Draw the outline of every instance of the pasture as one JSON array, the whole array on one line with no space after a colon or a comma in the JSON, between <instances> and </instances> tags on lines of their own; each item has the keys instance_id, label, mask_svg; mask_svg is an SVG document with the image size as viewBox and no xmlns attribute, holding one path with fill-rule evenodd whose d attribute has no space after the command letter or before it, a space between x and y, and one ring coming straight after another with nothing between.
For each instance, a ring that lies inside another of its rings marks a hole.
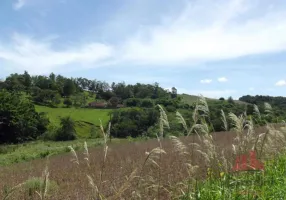
<instances>
[{"instance_id":1,"label":"pasture","mask_svg":"<svg viewBox=\"0 0 286 200\"><path fill-rule=\"evenodd\" d=\"M109 114L113 110L111 109L99 109L77 108L52 108L44 106L35 105L36 111L38 112L42 112L46 113L49 119L53 125L59 125L60 119L60 117L71 116L71 118L75 121L76 125L76 129L78 137L83 138L88 138L90 135L92 125L96 126L98 128L101 120L103 125L105 126L108 122L110 118Z\"/></svg>"}]
</instances>

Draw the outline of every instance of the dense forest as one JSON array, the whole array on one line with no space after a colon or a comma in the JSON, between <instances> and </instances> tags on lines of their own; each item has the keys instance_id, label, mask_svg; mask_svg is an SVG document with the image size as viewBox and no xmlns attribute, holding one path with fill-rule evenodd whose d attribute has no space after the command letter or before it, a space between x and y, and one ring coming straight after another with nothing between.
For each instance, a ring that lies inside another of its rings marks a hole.
<instances>
[{"instance_id":1,"label":"dense forest","mask_svg":"<svg viewBox=\"0 0 286 200\"><path fill-rule=\"evenodd\" d=\"M77 136L74 126L74 120L70 117L63 117L60 121L60 127L51 126L51 122L45 113L36 112L35 105L40 105L55 108L84 108L95 109L88 104L92 102L104 102L110 110L111 134L114 137L136 137L140 136L155 137L158 130L158 121L159 111L157 105L161 105L167 111L170 123L170 129L166 132L175 135L185 135L181 124L177 123L176 116L176 110L180 112L190 125L192 121L192 115L197 102L189 103L182 101L182 96L177 94L177 90L174 86L170 91L163 88L157 83L151 84L144 84L138 83L134 85L114 82L110 84L104 81L95 80L91 80L84 78L69 78L52 73L48 76L32 76L26 71L22 74L12 74L2 81L0 81L0 143L13 143L22 142L39 139L60 140L68 140L75 139ZM237 103L230 96L226 101L223 97L218 100L208 100L210 115L209 121L212 125L210 128L214 131L223 131L223 126L221 119L221 113L222 109L226 113L232 112L238 115L245 114L250 117L256 114L259 108L260 121L256 121L257 124L262 125L265 117L271 122L280 122L285 116L286 98L282 97L253 96L245 96L238 99L242 102ZM273 106L273 111L271 117L265 108L265 101ZM119 109L118 105L122 105Z\"/></svg>"}]
</instances>

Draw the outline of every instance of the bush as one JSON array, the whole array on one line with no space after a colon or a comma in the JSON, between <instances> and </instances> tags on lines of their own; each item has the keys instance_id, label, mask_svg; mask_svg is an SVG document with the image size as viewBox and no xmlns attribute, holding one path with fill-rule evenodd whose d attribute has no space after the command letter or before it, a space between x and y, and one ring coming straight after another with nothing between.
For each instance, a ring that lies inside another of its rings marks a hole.
<instances>
[{"instance_id":1,"label":"bush","mask_svg":"<svg viewBox=\"0 0 286 200\"><path fill-rule=\"evenodd\" d=\"M100 130L98 130L94 125L91 127L90 134L90 138L94 138L93 139L97 138L101 138L102 136L100 132Z\"/></svg>"},{"instance_id":2,"label":"bush","mask_svg":"<svg viewBox=\"0 0 286 200\"><path fill-rule=\"evenodd\" d=\"M61 118L61 127L62 128L58 129L55 139L58 141L63 141L72 140L76 139L76 135L75 124L73 120L68 116L69 117L65 117Z\"/></svg>"},{"instance_id":3,"label":"bush","mask_svg":"<svg viewBox=\"0 0 286 200\"><path fill-rule=\"evenodd\" d=\"M121 110L116 110L113 112L111 122L112 126L111 131L111 135L115 137L122 137L124 138L128 136L135 137L141 136L143 133L147 131L149 127L154 125L157 121L159 115L157 110L155 109L132 108L131 108L127 109Z\"/></svg>"},{"instance_id":4,"label":"bush","mask_svg":"<svg viewBox=\"0 0 286 200\"><path fill-rule=\"evenodd\" d=\"M176 110L176 108L174 106L170 105L169 104L166 108L167 111L170 112L175 112Z\"/></svg>"},{"instance_id":5,"label":"bush","mask_svg":"<svg viewBox=\"0 0 286 200\"><path fill-rule=\"evenodd\" d=\"M130 98L126 100L125 103L127 107L139 107L141 104L141 99L137 98Z\"/></svg>"},{"instance_id":6,"label":"bush","mask_svg":"<svg viewBox=\"0 0 286 200\"><path fill-rule=\"evenodd\" d=\"M64 103L64 105L68 106L66 107L71 107L72 105L72 101L69 99L65 99L63 103Z\"/></svg>"},{"instance_id":7,"label":"bush","mask_svg":"<svg viewBox=\"0 0 286 200\"><path fill-rule=\"evenodd\" d=\"M44 133L40 139L46 140L59 141L65 141L72 140L76 139L76 135L75 124L73 120L69 117L64 117L62 118L61 119L61 127L57 127L53 125L51 125L49 126L47 131Z\"/></svg>"},{"instance_id":8,"label":"bush","mask_svg":"<svg viewBox=\"0 0 286 200\"><path fill-rule=\"evenodd\" d=\"M109 103L111 106L116 108L119 103L119 98L117 97L112 97L109 99Z\"/></svg>"},{"instance_id":9,"label":"bush","mask_svg":"<svg viewBox=\"0 0 286 200\"><path fill-rule=\"evenodd\" d=\"M150 99L143 99L141 103L141 107L150 108L152 108L154 105L153 101Z\"/></svg>"},{"instance_id":10,"label":"bush","mask_svg":"<svg viewBox=\"0 0 286 200\"><path fill-rule=\"evenodd\" d=\"M37 113L33 104L22 95L18 93L12 93L2 90L0 93L0 143L11 143L22 142L36 139L46 131L46 127L49 122L45 115L42 113Z\"/></svg>"}]
</instances>

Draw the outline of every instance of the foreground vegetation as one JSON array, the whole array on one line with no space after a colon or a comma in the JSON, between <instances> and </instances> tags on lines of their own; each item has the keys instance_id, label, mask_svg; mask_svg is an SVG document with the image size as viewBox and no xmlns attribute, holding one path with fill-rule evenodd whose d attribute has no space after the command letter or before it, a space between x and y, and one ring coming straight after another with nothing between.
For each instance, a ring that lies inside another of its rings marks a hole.
<instances>
[{"instance_id":1,"label":"foreground vegetation","mask_svg":"<svg viewBox=\"0 0 286 200\"><path fill-rule=\"evenodd\" d=\"M0 169L1 179L9 180L4 177L10 177L10 181L1 185L4 189L2 196L6 199L22 199L26 198L57 199L75 198L86 199L210 199L218 200L223 199L239 199L243 200L260 199L282 199L286 198L285 181L285 170L286 158L285 154L286 136L286 128L284 123L274 125L269 123L263 128L255 127L254 120L264 120L268 118L260 115L260 111L256 110L257 119L250 118L243 113L238 116L232 113L226 114L221 110L221 117L225 130L232 131L215 133L211 131L212 124L207 123L211 112L205 99L201 98L197 103L192 116L192 124L189 126L180 113L176 113L178 123L182 126L188 136L182 137L166 136L164 131L170 128L168 116L163 107L158 106L159 112L157 140L150 140L145 142L122 145L110 144L108 140L111 129L110 125L105 132L102 125L101 129L103 138L103 148L89 149L87 143L83 143L84 151L77 151L71 146L67 147L71 150L71 155L66 155L50 158L48 163L35 160L31 165L27 163L19 164L16 168L30 171L24 176L21 171L16 172L12 167ZM251 151L255 152L258 160L266 164L263 170L250 168L246 171L233 171L233 167L236 157L242 154L247 154ZM265 104L265 109L270 116L273 111L269 104ZM40 177L41 171L45 166L47 167Z\"/></svg>"}]
</instances>

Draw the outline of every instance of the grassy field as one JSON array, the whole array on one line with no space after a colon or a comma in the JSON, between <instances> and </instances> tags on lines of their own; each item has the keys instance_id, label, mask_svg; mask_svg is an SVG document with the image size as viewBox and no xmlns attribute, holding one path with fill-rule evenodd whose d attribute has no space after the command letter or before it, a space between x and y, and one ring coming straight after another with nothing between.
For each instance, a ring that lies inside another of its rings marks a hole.
<instances>
[{"instance_id":1,"label":"grassy field","mask_svg":"<svg viewBox=\"0 0 286 200\"><path fill-rule=\"evenodd\" d=\"M76 142L72 147L66 148L72 143L58 143L64 146L53 149L61 148L66 154L53 156L46 160L41 159L0 167L0 180L6 180L0 183L0 188L3 188L0 199L86 199L115 200L132 199L136 200L150 199L163 200L167 199L186 200L264 200L269 199L278 200L286 198L286 128L285 124L268 124L264 127L257 127L243 115L239 116L229 113L223 120L226 128L231 123L231 130L223 132L210 132L206 120L201 120L201 123L197 123L197 119L209 114L205 100L197 108L193 116L195 124L191 128L187 126L183 118L178 114L178 120L186 130L196 130L192 135L178 138L173 136L164 137L164 128L168 128L169 124L166 113L161 107L159 121L160 129L158 138L145 141L126 143L109 142L107 133L101 133L104 137L102 147L95 148L91 145L98 145L98 141L83 143ZM33 149L26 152L20 148L24 157L33 153ZM241 170L234 168L238 164L245 168ZM239 159L242 155L246 159ZM49 152L43 154L47 156ZM35 150L40 148L36 146Z\"/></svg>"},{"instance_id":2,"label":"grassy field","mask_svg":"<svg viewBox=\"0 0 286 200\"><path fill-rule=\"evenodd\" d=\"M100 123L99 119L102 121L103 125L106 125L110 119L109 114L112 110L113 109L99 109L77 108L53 108L42 106L35 105L37 112L45 112L52 123L56 125L59 125L60 119L60 117L69 116L76 122L76 129L77 133L80 138L86 138L90 136L90 132L91 130L92 124L98 127Z\"/></svg>"},{"instance_id":3,"label":"grassy field","mask_svg":"<svg viewBox=\"0 0 286 200\"><path fill-rule=\"evenodd\" d=\"M197 102L198 98L199 97L195 95L183 94L178 95L182 98L182 102L187 103L185 104L189 104L191 105ZM217 99L205 98L209 101L213 101L211 100L216 101L219 99Z\"/></svg>"},{"instance_id":4,"label":"grassy field","mask_svg":"<svg viewBox=\"0 0 286 200\"><path fill-rule=\"evenodd\" d=\"M90 199L94 193L93 186L97 185L104 199L155 199L208 200L235 199L242 200L265 199L284 199L286 195L285 185L286 181L285 167L286 157L283 153L273 159L264 157L265 163L265 171L250 171L231 173L227 173L228 166L222 162L224 157L231 166L234 162L232 151L232 144L237 134L236 132L212 133L212 140L191 136L187 138L161 140L162 153L159 155L158 140L153 140L121 144L109 143L106 159L102 148L89 148L88 152L78 148L84 144L78 141L74 145L77 157L72 154L68 153L51 157L48 162L50 183L57 187L50 189L49 194L45 199ZM33 161L0 168L0 180L7 180L0 183L0 188L9 188L25 181L27 185L13 194L10 199L38 198L35 192L39 188L29 183L37 177L41 177L43 170L47 164L45 160L39 159ZM66 146L73 143L58 143L64 147L63 152L69 152ZM122 190L119 198L114 191ZM196 142L199 149L189 145ZM259 133L267 130L263 128L256 131ZM97 144L87 141L90 147ZM202 154L198 150L204 151L208 159ZM207 147L205 140L211 143ZM225 152L221 158L221 149ZM135 194L141 197L131 198ZM87 179L87 175L92 179Z\"/></svg>"},{"instance_id":5,"label":"grassy field","mask_svg":"<svg viewBox=\"0 0 286 200\"><path fill-rule=\"evenodd\" d=\"M44 158L50 155L58 154L71 151L67 148L70 144L71 145L76 149L82 148L82 143L83 145L84 140L78 139L80 140L63 142L43 141L38 141L15 145L4 145L0 146L0 166L4 166L9 165L16 163L33 160L39 158ZM93 146L101 145L103 140L101 139L88 139L90 140L86 140L89 145L90 146L95 147Z\"/></svg>"}]
</instances>

